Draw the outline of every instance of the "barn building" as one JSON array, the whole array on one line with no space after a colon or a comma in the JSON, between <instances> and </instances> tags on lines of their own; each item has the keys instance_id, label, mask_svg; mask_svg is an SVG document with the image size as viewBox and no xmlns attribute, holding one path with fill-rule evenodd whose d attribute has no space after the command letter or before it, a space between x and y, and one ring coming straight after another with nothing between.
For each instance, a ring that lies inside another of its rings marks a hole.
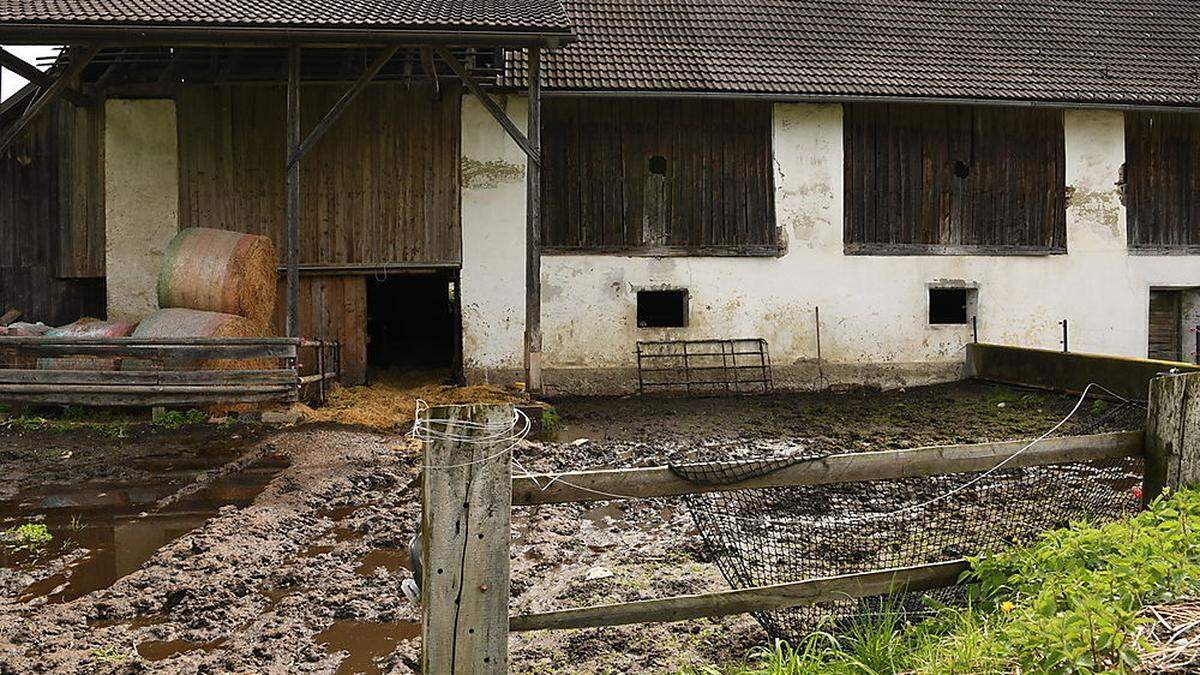
<instances>
[{"instance_id":1,"label":"barn building","mask_svg":"<svg viewBox=\"0 0 1200 675\"><path fill-rule=\"evenodd\" d=\"M533 352L552 391L622 391L636 385L634 351L638 341L757 337L769 343L775 383L803 389L842 383L901 386L956 378L971 339L1025 346L1192 361L1200 313L1200 17L1188 0L1019 0L1003 3L862 0L732 1L536 0L455 3L459 13L439 16L431 3L405 2L385 17L280 5L280 14L190 0L171 11L130 0L128 14L91 15L88 2L12 0L0 11L0 43L70 44L53 72L72 81L0 156L0 304L54 324L85 315L137 318L155 309L154 278L163 249L180 227L203 226L266 234L287 251L289 128L309 134L358 82L364 85L299 163L297 307L300 334L342 340L345 381L363 382L373 367L446 367L472 381L522 380ZM0 124L12 129L40 92L38 82L0 107ZM279 332L286 332L287 280L281 269ZM289 81L300 90L298 119L289 116Z\"/></svg>"}]
</instances>

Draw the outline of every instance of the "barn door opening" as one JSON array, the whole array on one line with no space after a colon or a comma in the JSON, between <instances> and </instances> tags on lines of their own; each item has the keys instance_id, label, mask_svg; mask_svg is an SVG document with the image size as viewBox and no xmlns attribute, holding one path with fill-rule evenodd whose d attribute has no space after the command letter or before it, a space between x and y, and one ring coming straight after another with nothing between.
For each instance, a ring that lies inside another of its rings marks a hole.
<instances>
[{"instance_id":1,"label":"barn door opening","mask_svg":"<svg viewBox=\"0 0 1200 675\"><path fill-rule=\"evenodd\" d=\"M406 380L461 381L461 318L458 300L458 270L438 270L425 273L372 277L367 280L367 359L372 378L400 375Z\"/></svg>"},{"instance_id":2,"label":"barn door opening","mask_svg":"<svg viewBox=\"0 0 1200 675\"><path fill-rule=\"evenodd\" d=\"M1150 294L1149 323L1149 337L1148 354L1149 358L1171 361L1182 361L1182 290L1151 290Z\"/></svg>"}]
</instances>

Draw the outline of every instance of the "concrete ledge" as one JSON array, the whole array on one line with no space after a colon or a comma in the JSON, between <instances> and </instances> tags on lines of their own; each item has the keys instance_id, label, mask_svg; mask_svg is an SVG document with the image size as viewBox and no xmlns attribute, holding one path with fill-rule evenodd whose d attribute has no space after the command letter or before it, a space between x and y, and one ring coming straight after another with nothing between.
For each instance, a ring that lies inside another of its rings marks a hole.
<instances>
[{"instance_id":1,"label":"concrete ledge","mask_svg":"<svg viewBox=\"0 0 1200 675\"><path fill-rule=\"evenodd\" d=\"M1186 363L1080 353L1066 353L1058 351L979 343L967 345L966 376L994 382L1074 393L1080 393L1091 383L1096 383L1123 397L1145 400L1148 394L1149 381L1160 374L1172 371L1183 372L1200 372L1200 366Z\"/></svg>"},{"instance_id":2,"label":"concrete ledge","mask_svg":"<svg viewBox=\"0 0 1200 675\"><path fill-rule=\"evenodd\" d=\"M817 365L815 361L772 366L773 387L779 391L813 391L857 387L865 387L885 390L955 381L963 378L963 364L959 362L934 362L866 364L862 363ZM549 396L627 395L637 393L637 371L635 367L612 367L608 368L547 368L544 375ZM490 383L505 386L524 379L524 373L515 369L492 369L468 368L465 373L469 384Z\"/></svg>"}]
</instances>

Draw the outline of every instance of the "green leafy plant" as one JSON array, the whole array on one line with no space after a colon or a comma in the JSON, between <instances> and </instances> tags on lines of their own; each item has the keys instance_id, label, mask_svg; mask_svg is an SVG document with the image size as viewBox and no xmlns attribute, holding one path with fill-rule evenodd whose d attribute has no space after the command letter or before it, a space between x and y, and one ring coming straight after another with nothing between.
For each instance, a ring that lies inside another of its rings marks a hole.
<instances>
[{"instance_id":1,"label":"green leafy plant","mask_svg":"<svg viewBox=\"0 0 1200 675\"><path fill-rule=\"evenodd\" d=\"M1095 416L1103 415L1105 413L1110 409L1111 405L1109 402L1101 399L1097 399L1092 402L1090 408L1091 414Z\"/></svg>"},{"instance_id":2,"label":"green leafy plant","mask_svg":"<svg viewBox=\"0 0 1200 675\"><path fill-rule=\"evenodd\" d=\"M202 411L191 409L186 411L171 410L164 413L154 424L165 429L176 429L181 427L200 424L206 421L207 417Z\"/></svg>"},{"instance_id":3,"label":"green leafy plant","mask_svg":"<svg viewBox=\"0 0 1200 675\"><path fill-rule=\"evenodd\" d=\"M104 646L91 649L90 653L93 658L100 662L111 663L133 658L137 658L137 653L135 649L122 650L112 646Z\"/></svg>"},{"instance_id":4,"label":"green leafy plant","mask_svg":"<svg viewBox=\"0 0 1200 675\"><path fill-rule=\"evenodd\" d=\"M41 549L54 539L45 524L37 523L27 523L22 525L0 532L0 542L15 551L32 551Z\"/></svg>"},{"instance_id":5,"label":"green leafy plant","mask_svg":"<svg viewBox=\"0 0 1200 675\"><path fill-rule=\"evenodd\" d=\"M542 409L540 419L540 423L542 431L552 433L558 430L562 427L562 421L556 409L552 406L548 406Z\"/></svg>"}]
</instances>

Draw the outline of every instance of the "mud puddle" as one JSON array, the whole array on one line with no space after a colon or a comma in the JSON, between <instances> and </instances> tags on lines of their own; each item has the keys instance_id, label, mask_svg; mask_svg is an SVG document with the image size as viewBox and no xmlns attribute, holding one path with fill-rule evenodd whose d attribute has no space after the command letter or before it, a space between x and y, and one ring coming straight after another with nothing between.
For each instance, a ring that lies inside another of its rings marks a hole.
<instances>
[{"instance_id":1,"label":"mud puddle","mask_svg":"<svg viewBox=\"0 0 1200 675\"><path fill-rule=\"evenodd\" d=\"M370 675L383 672L375 661L390 654L399 642L419 637L421 633L421 624L415 621L404 621L381 623L357 621L339 621L314 637L314 641L325 646L329 653L344 651L349 653L336 671L338 675L352 675L362 673Z\"/></svg>"},{"instance_id":2,"label":"mud puddle","mask_svg":"<svg viewBox=\"0 0 1200 675\"><path fill-rule=\"evenodd\" d=\"M225 506L246 506L288 463L282 456L268 455L242 469L222 477L158 510L155 502L174 493L163 489L162 482L177 484L173 475L179 468L167 461L159 465L167 475L162 480L152 477L142 482L99 484L25 494L18 500L0 503L0 532L23 525L42 525L51 538L47 542L21 547L12 542L0 548L0 568L32 571L60 560L60 570L27 586L17 596L22 603L40 599L54 603L66 602L108 586L139 568L162 547L203 524ZM195 465L210 468L209 462Z\"/></svg>"}]
</instances>

